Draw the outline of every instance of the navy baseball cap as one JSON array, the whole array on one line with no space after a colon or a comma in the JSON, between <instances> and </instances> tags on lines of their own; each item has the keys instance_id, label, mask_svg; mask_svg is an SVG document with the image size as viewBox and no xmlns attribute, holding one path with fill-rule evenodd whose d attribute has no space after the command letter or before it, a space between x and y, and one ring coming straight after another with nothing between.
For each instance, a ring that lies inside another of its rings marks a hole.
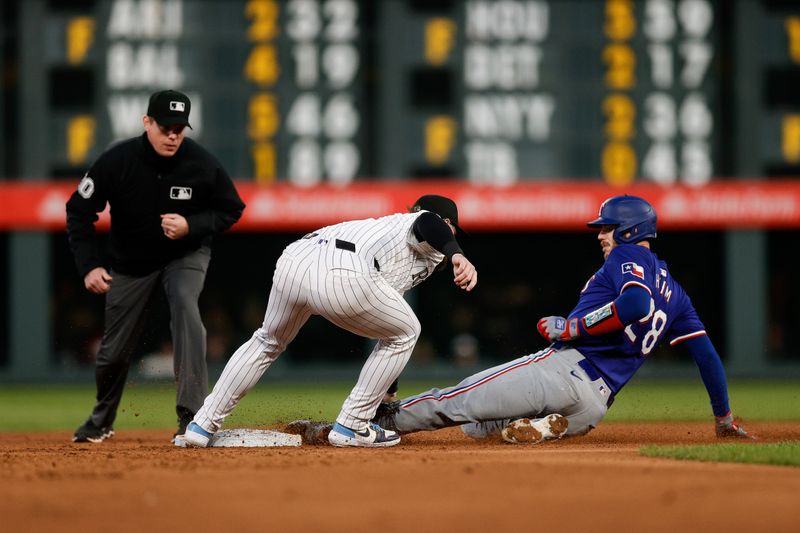
<instances>
[{"instance_id":1,"label":"navy baseball cap","mask_svg":"<svg viewBox=\"0 0 800 533\"><path fill-rule=\"evenodd\" d=\"M467 234L458 224L458 211L456 203L452 199L438 195L424 195L415 202L411 209L412 212L423 210L429 211L437 214L443 219L447 218L454 227L462 234Z\"/></svg>"},{"instance_id":2,"label":"navy baseball cap","mask_svg":"<svg viewBox=\"0 0 800 533\"><path fill-rule=\"evenodd\" d=\"M191 103L188 97L183 93L173 90L163 90L152 94L149 100L147 115L153 117L157 123L165 126L180 125L191 127L188 120L191 107Z\"/></svg>"}]
</instances>

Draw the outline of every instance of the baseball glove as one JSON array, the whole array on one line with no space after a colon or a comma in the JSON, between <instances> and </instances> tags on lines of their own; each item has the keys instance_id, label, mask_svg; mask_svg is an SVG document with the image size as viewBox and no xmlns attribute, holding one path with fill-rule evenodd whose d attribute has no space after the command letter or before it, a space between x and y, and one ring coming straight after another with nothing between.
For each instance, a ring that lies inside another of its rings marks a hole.
<instances>
[{"instance_id":1,"label":"baseball glove","mask_svg":"<svg viewBox=\"0 0 800 533\"><path fill-rule=\"evenodd\" d=\"M308 420L295 420L284 427L283 431L287 433L301 436L303 444L316 445L328 445L328 435L332 429L332 424L323 422L319 422Z\"/></svg>"}]
</instances>

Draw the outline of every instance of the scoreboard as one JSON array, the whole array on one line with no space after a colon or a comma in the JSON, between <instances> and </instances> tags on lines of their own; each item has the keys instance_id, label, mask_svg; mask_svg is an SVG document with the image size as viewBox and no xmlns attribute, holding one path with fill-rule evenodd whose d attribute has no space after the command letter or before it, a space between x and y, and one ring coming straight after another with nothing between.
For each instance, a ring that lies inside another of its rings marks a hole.
<instances>
[{"instance_id":1,"label":"scoreboard","mask_svg":"<svg viewBox=\"0 0 800 533\"><path fill-rule=\"evenodd\" d=\"M43 101L32 103L22 116L39 118L47 133L42 152L49 177L78 177L111 142L140 134L149 94L163 87L181 90L192 98L191 135L216 155L234 178L265 184L284 182L305 186L388 179L453 178L477 184L506 185L525 181L580 180L624 186L639 182L696 186L727 177L764 177L800 174L800 3L786 0L30 0L20 3L22 30L44 36L40 65L20 65L42 72ZM28 15L36 4L41 16Z\"/></svg>"},{"instance_id":2,"label":"scoreboard","mask_svg":"<svg viewBox=\"0 0 800 533\"><path fill-rule=\"evenodd\" d=\"M775 9L763 12L757 19L760 37L755 48L755 56L750 60L751 82L757 81L763 84L762 104L754 106L760 113L757 131L762 134L758 142L757 152L762 155L765 171L768 175L796 175L800 173L800 2L767 2Z\"/></svg>"},{"instance_id":3,"label":"scoreboard","mask_svg":"<svg viewBox=\"0 0 800 533\"><path fill-rule=\"evenodd\" d=\"M87 14L54 21L64 25L64 38L74 56L58 57L73 65L86 65L84 83L93 97L77 105L85 107L85 114L68 113L56 129L64 134L62 156L69 167L87 163L109 141L137 135L142 131L141 120L150 93L162 87L184 90L193 102L190 134L216 154L233 176L269 183L283 177L303 186L326 181L343 185L364 174L365 131L362 124L364 94L361 55L364 49L360 7L354 0L294 0L288 3L271 0L113 0L98 2Z\"/></svg>"},{"instance_id":4,"label":"scoreboard","mask_svg":"<svg viewBox=\"0 0 800 533\"><path fill-rule=\"evenodd\" d=\"M397 84L408 89L404 99L416 105L413 115L401 107L389 122L390 146L401 142L401 137L414 137L414 130L425 146L416 153L425 156L416 164L435 175L439 167L477 183L508 184L520 179L603 178L611 184L626 185L641 177L661 183L707 183L719 170L719 133L713 117L718 115L721 89L718 3L711 0L633 2L629 0L586 1L578 0L500 2L471 0L450 3L450 16L431 16L411 13L408 3L389 2L398 15L387 18L387 29L425 44L417 47L386 47L382 64L397 65ZM403 153L399 153L394 172L403 173ZM410 20L406 28L395 26L394 20ZM393 122L404 126L395 131Z\"/></svg>"}]
</instances>

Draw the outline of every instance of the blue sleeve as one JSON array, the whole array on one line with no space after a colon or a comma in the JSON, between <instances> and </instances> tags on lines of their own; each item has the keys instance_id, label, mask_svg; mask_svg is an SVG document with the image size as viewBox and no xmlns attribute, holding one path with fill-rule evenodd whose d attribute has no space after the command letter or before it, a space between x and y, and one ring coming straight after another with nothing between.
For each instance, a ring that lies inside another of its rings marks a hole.
<instances>
[{"instance_id":1,"label":"blue sleeve","mask_svg":"<svg viewBox=\"0 0 800 533\"><path fill-rule=\"evenodd\" d=\"M646 316L650 310L650 295L646 289L640 286L632 285L625 289L619 297L614 302L620 323L627 325Z\"/></svg>"},{"instance_id":2,"label":"blue sleeve","mask_svg":"<svg viewBox=\"0 0 800 533\"><path fill-rule=\"evenodd\" d=\"M725 371L719 356L707 335L703 335L683 341L683 345L688 348L698 367L710 399L713 412L715 416L725 416L730 410Z\"/></svg>"},{"instance_id":3,"label":"blue sleeve","mask_svg":"<svg viewBox=\"0 0 800 533\"><path fill-rule=\"evenodd\" d=\"M634 322L648 315L650 311L650 293L643 287L636 285L631 285L626 288L621 295L614 300L591 312L580 320L576 321L581 335L601 335L617 331Z\"/></svg>"}]
</instances>

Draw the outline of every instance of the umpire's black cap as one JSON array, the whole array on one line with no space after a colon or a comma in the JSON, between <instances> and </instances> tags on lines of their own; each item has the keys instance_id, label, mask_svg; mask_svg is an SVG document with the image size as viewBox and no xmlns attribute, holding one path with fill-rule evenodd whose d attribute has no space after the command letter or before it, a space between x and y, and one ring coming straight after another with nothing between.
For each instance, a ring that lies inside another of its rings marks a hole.
<instances>
[{"instance_id":1,"label":"umpire's black cap","mask_svg":"<svg viewBox=\"0 0 800 533\"><path fill-rule=\"evenodd\" d=\"M458 209L456 204L452 199L438 195L422 195L414 204L411 209L412 212L423 210L429 211L437 214L443 219L449 219L450 223L457 229L460 234L467 234L458 224Z\"/></svg>"},{"instance_id":2,"label":"umpire's black cap","mask_svg":"<svg viewBox=\"0 0 800 533\"><path fill-rule=\"evenodd\" d=\"M192 128L188 120L191 107L191 103L188 97L183 93L173 90L164 90L153 93L150 98L147 111L147 115L154 118L158 124L166 126L179 125L184 125Z\"/></svg>"}]
</instances>

